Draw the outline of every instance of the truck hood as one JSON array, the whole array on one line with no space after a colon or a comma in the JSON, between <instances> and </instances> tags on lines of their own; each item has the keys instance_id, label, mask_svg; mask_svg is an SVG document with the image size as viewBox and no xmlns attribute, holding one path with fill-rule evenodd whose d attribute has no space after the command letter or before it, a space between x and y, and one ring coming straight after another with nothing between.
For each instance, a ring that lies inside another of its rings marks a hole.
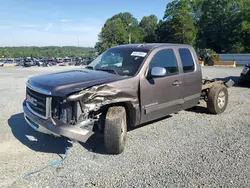
<instances>
[{"instance_id":1,"label":"truck hood","mask_svg":"<svg viewBox=\"0 0 250 188\"><path fill-rule=\"evenodd\" d=\"M80 69L78 70L74 70L61 72L53 73L42 75L32 77L28 80L27 85L32 88L36 90L42 91L43 93L47 93L54 96L64 97L71 93L73 93L92 86L108 83L119 80L124 79L121 76L102 71L98 71L86 69Z\"/></svg>"}]
</instances>

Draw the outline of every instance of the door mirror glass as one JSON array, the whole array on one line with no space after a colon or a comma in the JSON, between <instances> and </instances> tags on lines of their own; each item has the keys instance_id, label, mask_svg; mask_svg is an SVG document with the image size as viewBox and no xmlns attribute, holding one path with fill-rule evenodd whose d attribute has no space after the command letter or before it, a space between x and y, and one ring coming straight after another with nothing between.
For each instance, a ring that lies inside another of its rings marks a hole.
<instances>
[{"instance_id":1,"label":"door mirror glass","mask_svg":"<svg viewBox=\"0 0 250 188\"><path fill-rule=\"evenodd\" d=\"M152 68L150 73L151 77L162 77L166 76L166 69L161 67L154 67Z\"/></svg>"}]
</instances>

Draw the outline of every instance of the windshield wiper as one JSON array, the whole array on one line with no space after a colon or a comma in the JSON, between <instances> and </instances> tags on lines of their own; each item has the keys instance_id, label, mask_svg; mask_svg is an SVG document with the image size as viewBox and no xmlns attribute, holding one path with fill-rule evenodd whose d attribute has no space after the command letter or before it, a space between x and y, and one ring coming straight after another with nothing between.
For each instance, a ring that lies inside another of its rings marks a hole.
<instances>
[{"instance_id":1,"label":"windshield wiper","mask_svg":"<svg viewBox=\"0 0 250 188\"><path fill-rule=\"evenodd\" d=\"M119 75L115 70L111 69L96 69L94 70L100 71L104 71L115 74Z\"/></svg>"}]
</instances>

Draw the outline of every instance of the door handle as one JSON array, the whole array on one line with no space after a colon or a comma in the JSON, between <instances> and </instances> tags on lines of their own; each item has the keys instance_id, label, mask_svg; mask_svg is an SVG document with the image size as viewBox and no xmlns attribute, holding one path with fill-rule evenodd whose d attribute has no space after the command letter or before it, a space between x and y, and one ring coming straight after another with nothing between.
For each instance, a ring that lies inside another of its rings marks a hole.
<instances>
[{"instance_id":1,"label":"door handle","mask_svg":"<svg viewBox=\"0 0 250 188\"><path fill-rule=\"evenodd\" d=\"M171 84L174 86L178 86L183 82L181 82L177 80Z\"/></svg>"}]
</instances>

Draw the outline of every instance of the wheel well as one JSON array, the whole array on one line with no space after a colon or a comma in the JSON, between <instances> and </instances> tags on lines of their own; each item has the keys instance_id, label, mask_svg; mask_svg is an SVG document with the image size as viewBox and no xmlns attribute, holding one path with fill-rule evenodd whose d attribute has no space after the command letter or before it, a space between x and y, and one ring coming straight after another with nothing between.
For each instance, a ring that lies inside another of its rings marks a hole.
<instances>
[{"instance_id":1,"label":"wheel well","mask_svg":"<svg viewBox=\"0 0 250 188\"><path fill-rule=\"evenodd\" d=\"M136 111L131 102L121 102L119 103L114 103L106 105L100 108L100 110L99 111L103 114L100 117L98 122L97 123L100 130L103 131L103 127L107 111L110 107L117 106L123 106L125 108L127 117L127 123L128 127L132 127L136 125Z\"/></svg>"},{"instance_id":2,"label":"wheel well","mask_svg":"<svg viewBox=\"0 0 250 188\"><path fill-rule=\"evenodd\" d=\"M106 109L110 108L108 107L117 106L123 106L125 108L127 117L128 126L134 126L135 124L136 116L136 112L132 104L130 103L132 102L123 102L119 103L116 103L109 105L108 104Z\"/></svg>"}]
</instances>

